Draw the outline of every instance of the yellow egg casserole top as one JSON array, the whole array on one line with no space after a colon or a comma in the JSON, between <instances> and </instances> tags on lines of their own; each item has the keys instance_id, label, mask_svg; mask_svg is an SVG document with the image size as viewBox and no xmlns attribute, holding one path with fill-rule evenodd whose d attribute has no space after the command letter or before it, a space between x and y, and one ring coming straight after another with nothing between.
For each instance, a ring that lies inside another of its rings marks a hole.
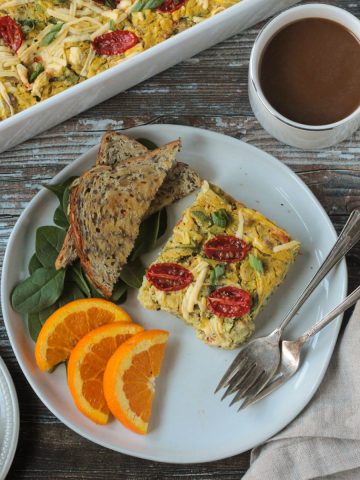
<instances>
[{"instance_id":1,"label":"yellow egg casserole top","mask_svg":"<svg viewBox=\"0 0 360 480\"><path fill-rule=\"evenodd\" d=\"M46 0L0 0L0 120L7 118L25 109L123 61L123 60L147 49L238 2L239 0Z\"/></svg>"},{"instance_id":2,"label":"yellow egg casserole top","mask_svg":"<svg viewBox=\"0 0 360 480\"><path fill-rule=\"evenodd\" d=\"M255 329L254 319L274 290L283 280L290 266L294 262L300 247L299 242L291 239L288 233L278 227L260 213L241 204L217 187L204 182L195 202L186 210L157 259L148 269L139 293L139 300L145 308L153 310L162 310L172 313L194 327L198 338L211 345L229 349L234 348L246 341Z\"/></svg>"}]
</instances>

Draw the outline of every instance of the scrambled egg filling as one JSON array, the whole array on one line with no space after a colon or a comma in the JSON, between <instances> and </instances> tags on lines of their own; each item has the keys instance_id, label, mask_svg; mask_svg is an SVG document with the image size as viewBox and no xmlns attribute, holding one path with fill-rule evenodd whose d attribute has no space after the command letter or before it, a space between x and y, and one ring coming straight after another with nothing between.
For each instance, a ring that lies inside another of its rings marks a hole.
<instances>
[{"instance_id":1,"label":"scrambled egg filling","mask_svg":"<svg viewBox=\"0 0 360 480\"><path fill-rule=\"evenodd\" d=\"M174 229L173 234L163 249L155 264L164 262L177 263L189 269L193 275L193 282L183 290L166 292L158 289L145 278L139 293L139 300L145 308L155 310L164 310L181 318L196 329L197 336L206 343L228 349L234 348L247 340L255 329L254 319L276 287L282 282L290 266L295 259L300 247L299 242L290 239L289 235L258 212L242 205L217 187L204 182L202 189L193 205L186 210L181 220ZM246 315L236 318L218 317L207 308L207 298L212 291L225 286L236 286L247 292L251 298L251 308ZM233 263L223 263L207 257L202 247L207 240L219 235L235 236L245 242L248 248L248 253L244 259ZM226 212L227 222L226 226L210 225L207 220L214 212Z\"/></svg>"},{"instance_id":2,"label":"scrambled egg filling","mask_svg":"<svg viewBox=\"0 0 360 480\"><path fill-rule=\"evenodd\" d=\"M113 0L108 0L103 3L90 0L0 0L0 17L9 16L21 26L24 38L21 46L15 54L0 37L0 120L4 119L64 90L121 62L128 57L135 55L192 26L238 2L240 0L188 0L178 9L170 13L164 13L156 9L146 9L136 12L131 12L137 0L122 0L118 3ZM96 37L115 30L129 30L135 33L140 41L120 55L99 55L95 51L91 43Z\"/></svg>"}]
</instances>

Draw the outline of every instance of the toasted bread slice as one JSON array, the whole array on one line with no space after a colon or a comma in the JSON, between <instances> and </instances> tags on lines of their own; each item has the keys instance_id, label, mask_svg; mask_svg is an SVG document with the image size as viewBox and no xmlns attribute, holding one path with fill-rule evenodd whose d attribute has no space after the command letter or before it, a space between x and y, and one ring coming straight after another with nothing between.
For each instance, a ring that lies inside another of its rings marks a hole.
<instances>
[{"instance_id":1,"label":"toasted bread slice","mask_svg":"<svg viewBox=\"0 0 360 480\"><path fill-rule=\"evenodd\" d=\"M140 224L151 203L164 180L168 171L172 168L175 162L175 157L180 147L180 139L135 159L128 160L119 166L97 166L83 174L78 185L72 189L70 197L70 220L77 253L84 271L94 285L105 297L109 297L138 235Z\"/></svg>"},{"instance_id":2,"label":"toasted bread slice","mask_svg":"<svg viewBox=\"0 0 360 480\"><path fill-rule=\"evenodd\" d=\"M146 217L154 213L191 193L201 185L201 178L193 169L186 164L179 162L169 172L145 216ZM134 139L118 132L109 131L103 135L96 161L96 165L119 165L130 158L146 154L149 150ZM71 230L70 226L61 249L55 263L56 269L65 268L76 260L77 256L74 239Z\"/></svg>"},{"instance_id":3,"label":"toasted bread slice","mask_svg":"<svg viewBox=\"0 0 360 480\"><path fill-rule=\"evenodd\" d=\"M98 154L96 160L96 165L117 165L130 158L142 156L148 153L148 149L139 142L132 138L118 132L112 131L108 131L102 137Z\"/></svg>"}]
</instances>

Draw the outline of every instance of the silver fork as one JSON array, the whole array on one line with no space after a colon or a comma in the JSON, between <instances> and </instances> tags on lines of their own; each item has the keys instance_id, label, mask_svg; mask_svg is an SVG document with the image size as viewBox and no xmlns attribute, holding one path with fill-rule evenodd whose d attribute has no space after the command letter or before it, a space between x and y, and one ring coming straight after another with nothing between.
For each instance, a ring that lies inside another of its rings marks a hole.
<instances>
[{"instance_id":1,"label":"silver fork","mask_svg":"<svg viewBox=\"0 0 360 480\"><path fill-rule=\"evenodd\" d=\"M281 360L279 368L273 380L262 390L256 395L247 397L240 407L239 411L257 402L267 396L286 382L297 372L300 366L301 356L301 351L305 343L312 337L354 304L360 299L360 286L348 296L334 309L297 339L292 341L283 340L281 343Z\"/></svg>"},{"instance_id":2,"label":"silver fork","mask_svg":"<svg viewBox=\"0 0 360 480\"><path fill-rule=\"evenodd\" d=\"M241 350L223 376L216 389L215 393L223 387L227 387L222 399L236 391L237 392L230 405L238 401L245 396L254 396L265 387L275 373L280 363L280 349L279 342L284 329L292 319L311 294L329 272L346 254L360 239L360 211L354 210L349 217L347 222L330 252L320 267L295 304L288 313L280 326L267 336L258 338L252 340Z\"/></svg>"}]
</instances>

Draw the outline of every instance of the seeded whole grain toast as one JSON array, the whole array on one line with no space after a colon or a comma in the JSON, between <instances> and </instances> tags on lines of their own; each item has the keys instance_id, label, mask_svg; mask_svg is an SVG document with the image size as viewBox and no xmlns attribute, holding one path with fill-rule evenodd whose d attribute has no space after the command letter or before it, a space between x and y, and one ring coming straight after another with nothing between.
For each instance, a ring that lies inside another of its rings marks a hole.
<instances>
[{"instance_id":1,"label":"seeded whole grain toast","mask_svg":"<svg viewBox=\"0 0 360 480\"><path fill-rule=\"evenodd\" d=\"M145 218L178 200L188 195L201 185L201 178L191 167L181 162L176 162L174 166L168 173L163 183L152 202L149 209L145 214ZM118 132L109 131L104 134L101 140L99 151L96 161L96 165L119 165L131 158L141 156L148 153L148 149L139 142L132 138ZM77 259L77 255L71 225L68 230L62 247L55 262L56 269L65 268Z\"/></svg>"},{"instance_id":2,"label":"seeded whole grain toast","mask_svg":"<svg viewBox=\"0 0 360 480\"><path fill-rule=\"evenodd\" d=\"M174 166L176 154L180 147L180 140L176 140L140 157L128 159L120 165L98 165L83 174L75 187L71 190L70 199L70 221L76 248L83 269L93 284L105 297L109 297L138 235L140 224L151 203L164 180L168 171Z\"/></svg>"}]
</instances>

